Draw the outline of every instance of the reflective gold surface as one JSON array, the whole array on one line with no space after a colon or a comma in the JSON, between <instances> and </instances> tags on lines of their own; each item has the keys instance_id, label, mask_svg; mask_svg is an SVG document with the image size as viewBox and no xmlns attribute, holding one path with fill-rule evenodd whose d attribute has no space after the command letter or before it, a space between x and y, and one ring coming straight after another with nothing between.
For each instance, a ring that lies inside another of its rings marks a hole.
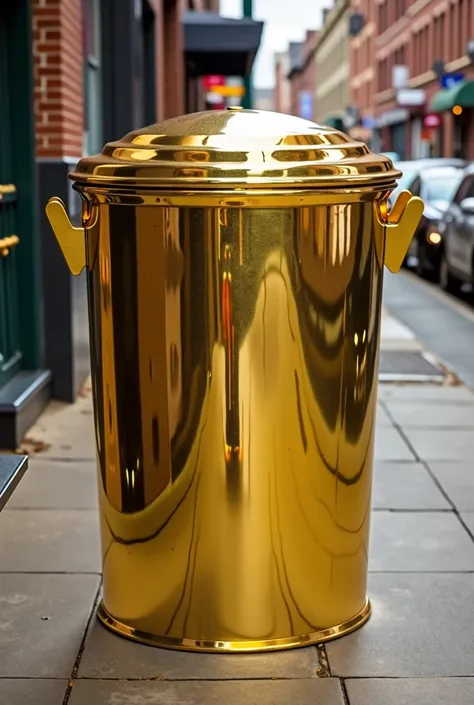
<instances>
[{"instance_id":1,"label":"reflective gold surface","mask_svg":"<svg viewBox=\"0 0 474 705\"><path fill-rule=\"evenodd\" d=\"M253 111L228 111L184 117L134 133L96 157L83 159L73 177L84 200L83 229L73 229L58 198L48 205L48 215L73 274L87 265L93 384L103 559L103 600L98 616L108 627L128 637L154 645L208 651L258 651L300 646L340 636L362 625L370 614L366 585L383 265L397 272L421 213L419 200L405 194L389 215L386 201L398 175L388 159L374 155L339 132L286 116L266 116Z\"/></svg>"},{"instance_id":2,"label":"reflective gold surface","mask_svg":"<svg viewBox=\"0 0 474 705\"><path fill-rule=\"evenodd\" d=\"M365 144L352 140L346 135L330 127L322 126L300 118L265 111L243 110L211 111L178 117L128 134L122 140L105 145L101 154L82 159L71 176L77 182L98 185L158 186L200 189L221 187L250 188L270 187L280 189L289 185L350 187L376 184L380 190L386 187L393 188L395 181L401 174L387 157L372 154Z\"/></svg>"},{"instance_id":3,"label":"reflective gold surface","mask_svg":"<svg viewBox=\"0 0 474 705\"><path fill-rule=\"evenodd\" d=\"M100 474L100 499L104 564L104 606L115 628L160 644L236 650L270 648L307 643L340 633L334 626L367 616L366 597L367 553L379 335L384 233L373 218L373 203L288 209L225 209L100 206L97 247L89 276L93 382Z\"/></svg>"}]
</instances>

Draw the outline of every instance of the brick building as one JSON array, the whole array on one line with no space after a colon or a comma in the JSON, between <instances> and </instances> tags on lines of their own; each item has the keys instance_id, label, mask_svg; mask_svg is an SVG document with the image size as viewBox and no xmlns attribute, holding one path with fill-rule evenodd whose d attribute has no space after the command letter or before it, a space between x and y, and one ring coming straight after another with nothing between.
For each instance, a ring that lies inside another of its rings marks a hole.
<instances>
[{"instance_id":1,"label":"brick building","mask_svg":"<svg viewBox=\"0 0 474 705\"><path fill-rule=\"evenodd\" d=\"M275 80L274 97L275 111L286 114L291 114L291 84L288 78L290 63L288 51L274 53L274 58Z\"/></svg>"},{"instance_id":2,"label":"brick building","mask_svg":"<svg viewBox=\"0 0 474 705\"><path fill-rule=\"evenodd\" d=\"M80 222L80 204L67 176L82 155L99 152L105 142L116 140L133 129L203 107L202 76L216 71L229 76L248 76L260 42L262 24L251 19L233 20L219 16L219 0L18 0L0 4L0 42L3 59L0 63L0 234L15 237L6 257L2 258L0 277L0 447L13 447L51 396L72 402L89 371L89 355L85 276L71 277L44 215L44 205L51 196L59 196L65 201L72 221Z\"/></svg>"},{"instance_id":3,"label":"brick building","mask_svg":"<svg viewBox=\"0 0 474 705\"><path fill-rule=\"evenodd\" d=\"M474 158L474 67L466 54L468 42L474 39L474 3L470 0L376 0L351 0L351 11L364 14L365 27L351 42L351 96L362 112L373 110L381 149L397 151L402 158L419 158L431 154ZM439 129L429 131L426 126L426 116L434 112L440 114L441 122ZM441 85L452 74L461 81L449 90Z\"/></svg>"},{"instance_id":4,"label":"brick building","mask_svg":"<svg viewBox=\"0 0 474 705\"><path fill-rule=\"evenodd\" d=\"M298 42L290 43L288 52L289 56L289 69L287 75L287 79L290 85L290 112L291 114L311 120L315 119L315 100L314 102L316 80L315 55L318 33L313 30L307 30L304 42Z\"/></svg>"},{"instance_id":5,"label":"brick building","mask_svg":"<svg viewBox=\"0 0 474 705\"><path fill-rule=\"evenodd\" d=\"M378 29L377 20L378 16L377 3L372 0L351 0L350 5L349 17L363 17L362 29L353 37L349 37L349 103L358 110L360 124L351 129L351 133L355 138L374 144L376 137L374 130L374 101L377 88L376 80L377 76L375 61L375 41Z\"/></svg>"}]
</instances>

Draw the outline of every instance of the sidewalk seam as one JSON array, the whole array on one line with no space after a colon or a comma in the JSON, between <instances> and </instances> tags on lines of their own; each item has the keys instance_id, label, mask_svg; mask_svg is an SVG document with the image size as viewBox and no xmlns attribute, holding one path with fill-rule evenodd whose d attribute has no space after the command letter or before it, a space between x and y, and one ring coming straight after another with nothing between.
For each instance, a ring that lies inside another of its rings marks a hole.
<instances>
[{"instance_id":1,"label":"sidewalk seam","mask_svg":"<svg viewBox=\"0 0 474 705\"><path fill-rule=\"evenodd\" d=\"M73 666L66 691L64 697L62 705L67 705L69 701L73 687L74 687L80 663L85 647L86 640L92 620L95 614L100 597L102 586L102 580L100 580L98 588L92 604L92 608L88 619L86 625L76 659Z\"/></svg>"}]
</instances>

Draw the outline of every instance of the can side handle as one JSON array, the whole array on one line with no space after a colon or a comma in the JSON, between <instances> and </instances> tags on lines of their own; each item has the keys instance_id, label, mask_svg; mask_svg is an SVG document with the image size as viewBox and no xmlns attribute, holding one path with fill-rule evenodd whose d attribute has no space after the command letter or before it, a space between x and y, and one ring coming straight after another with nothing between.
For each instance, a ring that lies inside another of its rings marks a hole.
<instances>
[{"instance_id":1,"label":"can side handle","mask_svg":"<svg viewBox=\"0 0 474 705\"><path fill-rule=\"evenodd\" d=\"M72 274L76 276L80 274L86 265L86 236L84 227L74 227L70 221L63 201L57 197L53 197L48 202L45 209L47 217L60 247L67 264Z\"/></svg>"},{"instance_id":2,"label":"can side handle","mask_svg":"<svg viewBox=\"0 0 474 705\"><path fill-rule=\"evenodd\" d=\"M396 273L400 270L413 237L419 224L423 214L424 206L422 199L413 195L408 191L402 191L392 209L385 218L382 223L385 227L385 240L384 263L392 273Z\"/></svg>"}]
</instances>

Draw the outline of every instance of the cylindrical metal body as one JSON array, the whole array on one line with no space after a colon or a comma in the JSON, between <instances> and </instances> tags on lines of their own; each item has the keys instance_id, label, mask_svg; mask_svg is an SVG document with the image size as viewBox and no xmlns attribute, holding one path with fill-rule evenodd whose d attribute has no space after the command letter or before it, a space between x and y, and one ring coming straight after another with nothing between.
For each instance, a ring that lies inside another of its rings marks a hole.
<instances>
[{"instance_id":1,"label":"cylindrical metal body","mask_svg":"<svg viewBox=\"0 0 474 705\"><path fill-rule=\"evenodd\" d=\"M98 615L113 630L148 643L179 648L232 651L261 650L299 646L342 635L363 623L369 616L366 584L384 244L387 227L383 206L388 187L333 191L297 190L229 193L110 189L85 185L79 188L89 204L85 213L92 363L103 558L103 599Z\"/></svg>"}]
</instances>

